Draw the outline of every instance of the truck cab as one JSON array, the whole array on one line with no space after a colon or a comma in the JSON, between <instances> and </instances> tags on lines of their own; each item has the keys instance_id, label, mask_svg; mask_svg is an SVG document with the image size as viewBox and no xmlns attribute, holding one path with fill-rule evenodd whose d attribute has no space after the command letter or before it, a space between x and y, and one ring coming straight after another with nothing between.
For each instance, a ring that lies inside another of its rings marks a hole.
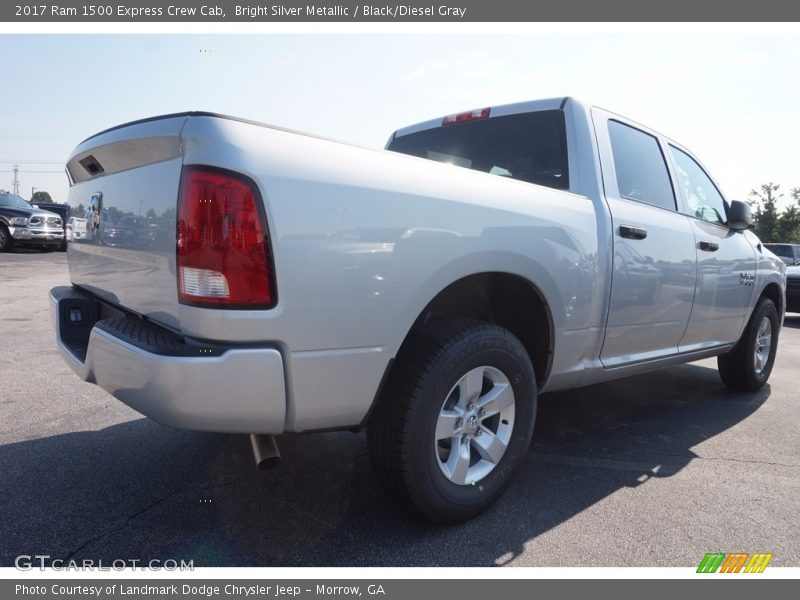
<instances>
[{"instance_id":1,"label":"truck cab","mask_svg":"<svg viewBox=\"0 0 800 600\"><path fill-rule=\"evenodd\" d=\"M702 163L687 148L658 132L622 116L572 98L554 99L472 110L402 128L391 136L386 149L582 195L593 201L598 217L598 283L595 322L604 324L605 333L597 338L591 360L599 368L577 376L585 383L603 380L623 370L634 372L649 361L690 356L737 342L759 290L768 290L781 310L781 269L749 230L749 209L744 203L728 200Z\"/></svg>"}]
</instances>

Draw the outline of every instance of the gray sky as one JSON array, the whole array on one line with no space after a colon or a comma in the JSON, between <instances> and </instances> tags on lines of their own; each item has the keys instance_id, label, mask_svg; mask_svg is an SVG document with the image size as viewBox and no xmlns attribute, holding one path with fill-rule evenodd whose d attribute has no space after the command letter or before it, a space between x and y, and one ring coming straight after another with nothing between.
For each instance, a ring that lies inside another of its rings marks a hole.
<instances>
[{"instance_id":1,"label":"gray sky","mask_svg":"<svg viewBox=\"0 0 800 600\"><path fill-rule=\"evenodd\" d=\"M68 189L62 163L80 140L102 129L134 119L185 110L216 111L376 147L382 147L392 130L419 121L465 109L570 94L637 120L672 137L694 151L714 175L729 198L745 199L750 189L768 181L780 183L788 198L789 188L800 186L798 143L800 135L800 36L789 33L704 33L693 28L685 33L672 33L588 33L470 34L163 35L0 35L0 68L5 84L0 99L0 188L10 189L12 162L20 164L20 194L29 199L32 187L49 191L56 201L66 200Z\"/></svg>"}]
</instances>

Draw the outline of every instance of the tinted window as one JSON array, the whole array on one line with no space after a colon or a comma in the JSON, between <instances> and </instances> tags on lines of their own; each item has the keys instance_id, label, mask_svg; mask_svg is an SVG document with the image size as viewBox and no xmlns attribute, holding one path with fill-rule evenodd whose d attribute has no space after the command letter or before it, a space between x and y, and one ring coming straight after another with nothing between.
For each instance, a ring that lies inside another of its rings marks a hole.
<instances>
[{"instance_id":1,"label":"tinted window","mask_svg":"<svg viewBox=\"0 0 800 600\"><path fill-rule=\"evenodd\" d=\"M608 123L608 128L619 192L622 197L672 210L676 209L675 199L666 164L657 139L653 136L611 119Z\"/></svg>"},{"instance_id":2,"label":"tinted window","mask_svg":"<svg viewBox=\"0 0 800 600\"><path fill-rule=\"evenodd\" d=\"M480 171L559 189L568 189L569 181L565 122L563 111L551 110L496 117L434 128L398 137L389 142L388 150L456 165Z\"/></svg>"},{"instance_id":3,"label":"tinted window","mask_svg":"<svg viewBox=\"0 0 800 600\"><path fill-rule=\"evenodd\" d=\"M726 204L724 199L708 176L692 157L671 145L670 150L677 167L677 174L678 182L687 204L687 212L691 215L706 221L718 224L725 224L727 220Z\"/></svg>"},{"instance_id":4,"label":"tinted window","mask_svg":"<svg viewBox=\"0 0 800 600\"><path fill-rule=\"evenodd\" d=\"M763 245L776 255L780 257L793 258L792 248L788 245L767 244Z\"/></svg>"}]
</instances>

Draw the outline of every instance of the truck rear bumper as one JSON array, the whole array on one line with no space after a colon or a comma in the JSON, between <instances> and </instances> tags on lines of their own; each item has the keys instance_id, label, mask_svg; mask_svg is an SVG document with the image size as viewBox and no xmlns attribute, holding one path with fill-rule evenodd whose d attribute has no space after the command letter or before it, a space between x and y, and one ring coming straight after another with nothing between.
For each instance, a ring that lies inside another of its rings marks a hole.
<instances>
[{"instance_id":1,"label":"truck rear bumper","mask_svg":"<svg viewBox=\"0 0 800 600\"><path fill-rule=\"evenodd\" d=\"M189 342L140 318L104 314L102 305L93 297L75 288L59 287L50 291L51 312L56 332L58 348L67 363L84 380L98 385L131 408L159 422L176 428L231 433L279 433L283 431L286 417L286 390L282 355L276 348L226 347Z\"/></svg>"}]
</instances>

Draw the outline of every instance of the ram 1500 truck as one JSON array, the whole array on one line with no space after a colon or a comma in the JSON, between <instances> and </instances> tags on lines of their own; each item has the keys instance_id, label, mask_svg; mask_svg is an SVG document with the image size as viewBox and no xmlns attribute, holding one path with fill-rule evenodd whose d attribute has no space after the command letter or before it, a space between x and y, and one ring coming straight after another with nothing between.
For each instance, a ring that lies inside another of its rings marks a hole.
<instances>
[{"instance_id":1,"label":"ram 1500 truck","mask_svg":"<svg viewBox=\"0 0 800 600\"><path fill-rule=\"evenodd\" d=\"M44 251L50 251L63 248L64 240L63 219L55 211L43 210L39 206L29 204L19 196L0 190L0 253L10 251L14 246L38 248Z\"/></svg>"},{"instance_id":2,"label":"ram 1500 truck","mask_svg":"<svg viewBox=\"0 0 800 600\"><path fill-rule=\"evenodd\" d=\"M754 391L766 383L773 365L785 304L785 266L753 236L748 205L726 199L700 162L683 146L633 121L567 97L463 112L395 131L385 150L372 150L221 115L193 112L151 118L106 130L82 142L69 158L70 204L85 206L86 237L72 240L67 252L72 286L55 288L51 295L58 347L75 372L148 417L177 428L250 434L257 461L277 461L274 433L367 428L367 445L376 474L393 495L428 519L446 522L470 518L498 499L530 446L539 394L588 385L716 355L722 381L735 390ZM103 223L138 222L123 245L105 244Z\"/></svg>"}]
</instances>

